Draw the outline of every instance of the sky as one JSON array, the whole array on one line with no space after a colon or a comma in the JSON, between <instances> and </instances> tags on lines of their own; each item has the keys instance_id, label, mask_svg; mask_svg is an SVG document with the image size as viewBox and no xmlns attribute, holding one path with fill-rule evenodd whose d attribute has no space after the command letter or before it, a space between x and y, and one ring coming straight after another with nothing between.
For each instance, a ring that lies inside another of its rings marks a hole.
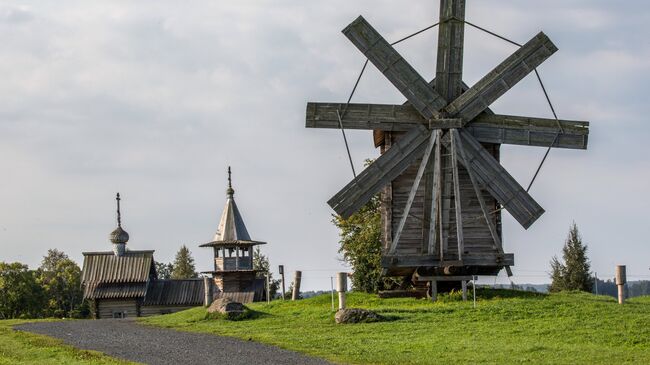
<instances>
[{"instance_id":1,"label":"sky","mask_svg":"<svg viewBox=\"0 0 650 365\"><path fill-rule=\"evenodd\" d=\"M365 59L340 31L361 13L387 40L393 41L438 21L438 1L299 1L295 0L221 1L0 1L0 261L19 261L36 268L49 247L63 250L81 265L83 251L110 250L108 235L116 226L114 194L121 192L123 227L130 233L129 249L155 249L155 260L169 262L183 243L191 249L199 270L211 270L211 251L197 246L213 238L225 200L227 166L232 166L235 197L253 239L269 242L263 249L274 268L284 263L287 273L302 269L304 290L327 289L334 272L347 270L338 251L338 234L326 201L353 177L339 130L305 129L305 106L308 101L345 102ZM647 37L650 3L646 1L565 0L527 1L467 0L466 20L523 44L542 29L560 49L538 69L560 118L591 121L588 150L552 150L530 193L547 211L528 231L504 212L504 249L515 254L514 283L548 283L549 260L560 253L570 225L575 220L587 246L592 268L600 277L611 278L616 264L626 264L630 280L650 279L650 223L648 218L650 174L647 143L650 138L648 87L650 83L650 42ZM471 86L515 50L514 46L471 28L465 28L464 81ZM491 106L496 113L543 117L552 117L536 79L530 75ZM437 30L430 30L395 47L426 80L434 76ZM528 184L545 151L539 147L502 146L502 164L524 187ZM397 104L405 100L371 64L362 79L352 102ZM356 170L362 170L364 159L378 157L370 131L347 131ZM508 283L505 273L482 281Z\"/></svg>"}]
</instances>

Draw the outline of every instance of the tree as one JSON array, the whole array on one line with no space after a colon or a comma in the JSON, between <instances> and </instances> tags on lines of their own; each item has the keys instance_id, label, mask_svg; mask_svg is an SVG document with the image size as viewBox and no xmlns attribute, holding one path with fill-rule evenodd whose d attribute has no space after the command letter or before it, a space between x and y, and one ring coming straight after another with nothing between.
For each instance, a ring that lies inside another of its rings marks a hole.
<instances>
[{"instance_id":1,"label":"tree","mask_svg":"<svg viewBox=\"0 0 650 365\"><path fill-rule=\"evenodd\" d=\"M172 274L174 267L172 263L163 263L155 261L155 266L157 274L158 279L170 279L172 276Z\"/></svg>"},{"instance_id":2,"label":"tree","mask_svg":"<svg viewBox=\"0 0 650 365\"><path fill-rule=\"evenodd\" d=\"M194 260L189 249L183 244L176 255L173 265L173 269L171 275L171 279L182 279L197 278L198 274L195 270Z\"/></svg>"},{"instance_id":3,"label":"tree","mask_svg":"<svg viewBox=\"0 0 650 365\"><path fill-rule=\"evenodd\" d=\"M375 195L372 199L359 210L347 219L334 214L332 221L340 231L340 245L339 253L343 253L343 259L350 264L353 270L351 278L353 289L370 293L395 287L396 282L388 278L381 278L381 256L382 252L381 237L381 228L380 199L379 195Z\"/></svg>"},{"instance_id":4,"label":"tree","mask_svg":"<svg viewBox=\"0 0 650 365\"><path fill-rule=\"evenodd\" d=\"M0 262L0 318L4 319L9 318L34 318L40 316L45 303L45 298L43 290L37 281L35 272L28 269L27 265L22 264L18 262L10 263Z\"/></svg>"},{"instance_id":5,"label":"tree","mask_svg":"<svg viewBox=\"0 0 650 365\"><path fill-rule=\"evenodd\" d=\"M49 317L76 317L83 316L82 310L83 294L81 287L81 270L77 264L64 253L55 249L50 249L44 258L37 272L38 282L42 287L47 299L47 303L44 314Z\"/></svg>"},{"instance_id":6,"label":"tree","mask_svg":"<svg viewBox=\"0 0 650 365\"><path fill-rule=\"evenodd\" d=\"M590 264L587 255L587 246L583 244L575 221L570 228L563 250L563 263L555 256L551 261L551 276L552 282L548 291L555 292L565 290L578 290L591 292L593 287L593 279L590 273Z\"/></svg>"},{"instance_id":7,"label":"tree","mask_svg":"<svg viewBox=\"0 0 650 365\"><path fill-rule=\"evenodd\" d=\"M253 269L257 271L256 276L257 279L264 279L266 284L266 276L268 273L269 281L269 287L270 297L274 298L279 288L280 280L274 280L272 274L270 270L270 263L267 256L262 254L260 248L258 247L254 249L253 258Z\"/></svg>"}]
</instances>

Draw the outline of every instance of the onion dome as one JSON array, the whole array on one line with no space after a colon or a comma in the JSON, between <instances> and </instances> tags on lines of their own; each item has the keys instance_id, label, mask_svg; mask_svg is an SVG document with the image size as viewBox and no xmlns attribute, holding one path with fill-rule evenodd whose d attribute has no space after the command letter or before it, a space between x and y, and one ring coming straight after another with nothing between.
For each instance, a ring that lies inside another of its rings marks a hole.
<instances>
[{"instance_id":1,"label":"onion dome","mask_svg":"<svg viewBox=\"0 0 650 365\"><path fill-rule=\"evenodd\" d=\"M115 244L120 243L127 243L129 239L129 234L124 230L120 227L118 226L115 230L110 233L109 238L111 242Z\"/></svg>"}]
</instances>

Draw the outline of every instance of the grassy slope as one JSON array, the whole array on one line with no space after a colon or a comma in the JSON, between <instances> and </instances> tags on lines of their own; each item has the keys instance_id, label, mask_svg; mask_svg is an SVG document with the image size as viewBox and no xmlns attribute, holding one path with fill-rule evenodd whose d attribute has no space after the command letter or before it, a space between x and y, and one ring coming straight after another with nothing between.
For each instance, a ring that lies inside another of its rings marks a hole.
<instances>
[{"instance_id":1,"label":"grassy slope","mask_svg":"<svg viewBox=\"0 0 650 365\"><path fill-rule=\"evenodd\" d=\"M45 336L12 330L12 326L18 324L28 322L33 322L36 320L0 320L0 364L103 364L129 364L129 363L111 358L98 352L73 349L75 348L65 345L59 340Z\"/></svg>"},{"instance_id":2,"label":"grassy slope","mask_svg":"<svg viewBox=\"0 0 650 365\"><path fill-rule=\"evenodd\" d=\"M261 313L258 318L234 322L219 320L204 320L205 310L201 307L174 314L143 319L145 323L190 331L211 333L255 340L329 359L337 362L389 364L402 363L422 364L433 363L581 363L585 364L650 363L650 297L637 298L629 301L625 306L619 306L612 298L581 293L566 293L550 295L514 294L510 291L484 292L475 310L470 302L451 301L432 303L426 300L406 299L379 299L374 296L355 293L348 296L349 307L372 308L393 321L352 325L335 325L330 308L330 299L327 295L296 302L255 303L249 307Z\"/></svg>"}]
</instances>

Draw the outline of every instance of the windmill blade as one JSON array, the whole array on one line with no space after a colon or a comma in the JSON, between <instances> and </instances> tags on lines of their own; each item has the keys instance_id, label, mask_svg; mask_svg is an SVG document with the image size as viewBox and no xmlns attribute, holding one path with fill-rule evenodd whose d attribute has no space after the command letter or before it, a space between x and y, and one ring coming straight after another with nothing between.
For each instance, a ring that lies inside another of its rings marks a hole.
<instances>
[{"instance_id":1,"label":"windmill blade","mask_svg":"<svg viewBox=\"0 0 650 365\"><path fill-rule=\"evenodd\" d=\"M427 122L413 106L409 105L365 104L325 103L311 103L307 103L306 122L306 128L328 128L339 129L342 123L344 129L358 129L392 131L407 131L418 125L428 125L430 129L453 128L458 128L462 126L462 120L457 118L432 119ZM341 114L341 121L337 118Z\"/></svg>"},{"instance_id":2,"label":"windmill blade","mask_svg":"<svg viewBox=\"0 0 650 365\"><path fill-rule=\"evenodd\" d=\"M464 156L460 155L459 161L463 163L466 169L470 170L482 186L526 229L530 227L545 211L526 191L499 163L492 155L488 153L478 141L468 132L461 128L458 133L464 152ZM449 138L443 138L443 143L449 144ZM459 150L456 154L460 154Z\"/></svg>"},{"instance_id":3,"label":"windmill blade","mask_svg":"<svg viewBox=\"0 0 650 365\"><path fill-rule=\"evenodd\" d=\"M534 146L562 148L575 149L587 149L589 126L589 122L581 121L561 120L505 115L490 115L483 113L464 126L478 141L482 142Z\"/></svg>"},{"instance_id":4,"label":"windmill blade","mask_svg":"<svg viewBox=\"0 0 650 365\"><path fill-rule=\"evenodd\" d=\"M407 133L385 153L378 158L360 174L327 202L342 218L346 219L359 209L387 184L407 169L412 163L423 155L430 132L424 126L418 125Z\"/></svg>"},{"instance_id":5,"label":"windmill blade","mask_svg":"<svg viewBox=\"0 0 650 365\"><path fill-rule=\"evenodd\" d=\"M447 105L447 101L438 94L404 59L363 17L360 16L342 31L352 42L412 104L426 120L439 118L440 114L438 111Z\"/></svg>"},{"instance_id":6,"label":"windmill blade","mask_svg":"<svg viewBox=\"0 0 650 365\"><path fill-rule=\"evenodd\" d=\"M448 105L445 109L448 115L462 118L466 122L470 121L537 67L558 49L544 33L540 32L479 81L467 91Z\"/></svg>"}]
</instances>

